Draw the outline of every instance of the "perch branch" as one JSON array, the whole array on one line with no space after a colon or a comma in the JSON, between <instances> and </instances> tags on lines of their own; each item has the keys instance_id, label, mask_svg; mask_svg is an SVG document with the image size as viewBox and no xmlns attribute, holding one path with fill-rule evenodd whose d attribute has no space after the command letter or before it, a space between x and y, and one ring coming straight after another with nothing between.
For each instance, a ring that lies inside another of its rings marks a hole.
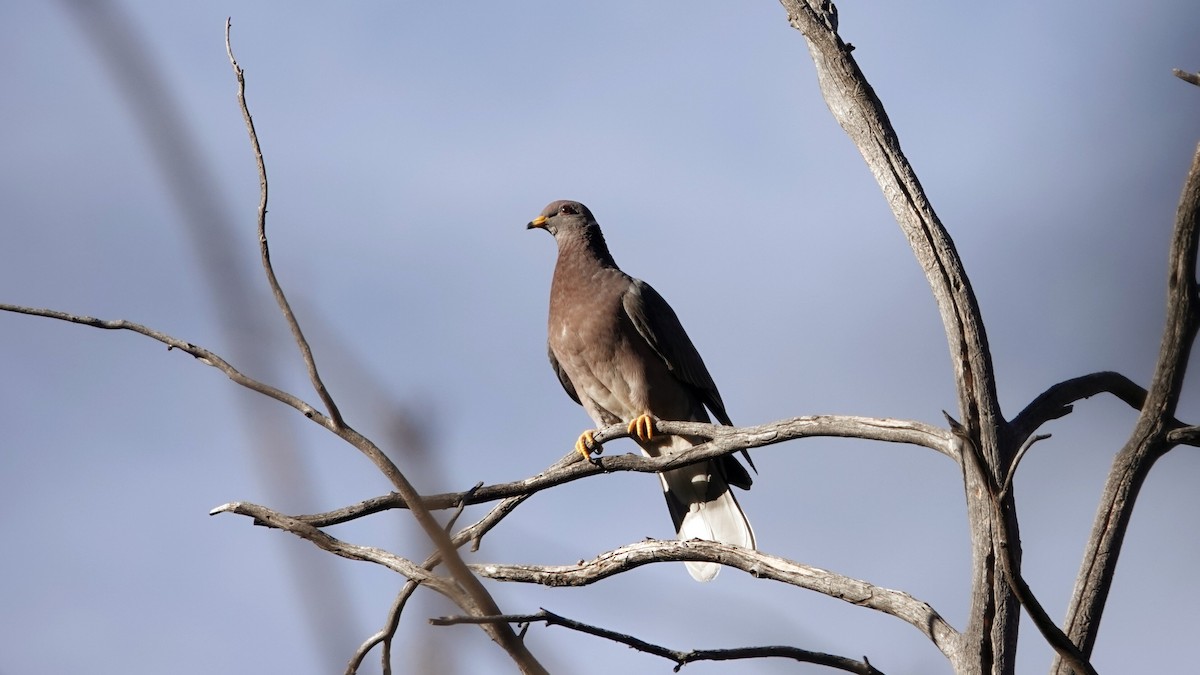
<instances>
[{"instance_id":1,"label":"perch branch","mask_svg":"<svg viewBox=\"0 0 1200 675\"><path fill-rule=\"evenodd\" d=\"M423 496L423 504L430 509L449 509L461 503L476 504L519 495L530 495L539 491L596 474L623 471L653 473L672 469L740 451L807 437L844 437L902 443L927 447L953 458L953 442L946 430L919 422L892 419L826 415L798 417L753 427L731 427L703 423L655 421L656 430L661 433L680 434L712 439L687 450L658 458L627 454L595 458L594 463L585 463L575 451L570 452L550 468L530 478L459 492ZM407 508L407 503L401 495L391 493L363 501L358 504L327 512L296 517L319 527L345 522L393 508ZM598 444L628 436L626 424L614 424L595 433Z\"/></svg>"},{"instance_id":2,"label":"perch branch","mask_svg":"<svg viewBox=\"0 0 1200 675\"><path fill-rule=\"evenodd\" d=\"M722 649L696 650L675 650L650 643L632 636L567 618L541 608L537 613L532 614L485 617L456 616L432 618L428 621L435 626L497 622L521 624L543 622L548 626L558 626L619 643L641 652L661 657L676 662L675 673L689 663L703 661L722 661L774 657L791 659L798 662L815 664L862 675L884 675L866 660L859 661L834 655L787 646L770 646Z\"/></svg>"},{"instance_id":3,"label":"perch branch","mask_svg":"<svg viewBox=\"0 0 1200 675\"><path fill-rule=\"evenodd\" d=\"M1136 425L1130 437L1115 459L1104 489L1090 538L1086 548L1067 613L1066 632L1085 655L1091 654L1114 575L1116 565L1138 493L1153 464L1170 448L1170 430L1179 398L1191 350L1200 322L1200 303L1197 296L1197 243L1200 238L1200 146L1196 147L1178 206L1169 256L1166 318L1156 368ZM1056 659L1054 673L1065 675L1070 672L1070 666Z\"/></svg>"},{"instance_id":4,"label":"perch branch","mask_svg":"<svg viewBox=\"0 0 1200 675\"><path fill-rule=\"evenodd\" d=\"M602 554L592 560L571 565L555 566L511 564L476 564L471 567L485 577L501 581L532 583L555 587L566 586L585 586L643 565L671 561L692 561L713 562L743 570L755 577L776 580L896 617L914 626L952 660L960 648L960 635L929 605L903 592L875 586L866 582L757 551L704 540L677 541L647 540L627 545Z\"/></svg>"}]
</instances>

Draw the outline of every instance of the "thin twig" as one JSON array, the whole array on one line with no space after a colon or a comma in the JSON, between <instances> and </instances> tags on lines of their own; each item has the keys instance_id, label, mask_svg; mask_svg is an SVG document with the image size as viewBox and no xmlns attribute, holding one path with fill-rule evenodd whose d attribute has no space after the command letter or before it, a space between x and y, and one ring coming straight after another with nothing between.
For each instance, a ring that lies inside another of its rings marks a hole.
<instances>
[{"instance_id":1,"label":"thin twig","mask_svg":"<svg viewBox=\"0 0 1200 675\"><path fill-rule=\"evenodd\" d=\"M344 675L355 675L368 653L376 646L382 644L381 664L383 675L390 675L391 671L390 660L390 646L399 625L401 615L408 599L419 584L409 579L397 594L389 610L384 627L369 637L359 646L351 657L344 671Z\"/></svg>"},{"instance_id":2,"label":"thin twig","mask_svg":"<svg viewBox=\"0 0 1200 675\"><path fill-rule=\"evenodd\" d=\"M309 524L263 506L246 502L231 502L212 509L210 515L229 513L251 517L259 524L291 533L311 542L324 550L349 559L370 562L384 566L404 576L445 594L457 603L458 590L451 580L436 576L407 559L379 548L351 544L336 538Z\"/></svg>"},{"instance_id":3,"label":"thin twig","mask_svg":"<svg viewBox=\"0 0 1200 675\"><path fill-rule=\"evenodd\" d=\"M1010 465L1006 476L1002 484L997 498L999 503L1004 503L1012 487L1016 471L1018 466L1030 448L1037 442L1050 438L1051 434L1040 434L1028 438L1022 445Z\"/></svg>"},{"instance_id":4,"label":"thin twig","mask_svg":"<svg viewBox=\"0 0 1200 675\"><path fill-rule=\"evenodd\" d=\"M0 303L0 310L54 319L106 330L127 330L153 339L173 349L189 354L202 363L216 368L239 385L292 407L314 422L339 436L368 456L395 487L399 488L402 481L406 482L396 466L375 445L348 426L336 427L329 418L299 397L245 375L220 356L207 349L137 323L121 319L108 320L43 308L36 308Z\"/></svg>"},{"instance_id":5,"label":"thin twig","mask_svg":"<svg viewBox=\"0 0 1200 675\"><path fill-rule=\"evenodd\" d=\"M435 626L497 622L521 624L542 622L549 626L558 626L622 644L635 650L674 661L676 673L686 664L701 661L723 661L774 657L791 659L799 662L815 664L862 675L884 675L866 660L858 661L844 657L787 646L771 646L701 650L676 650L656 645L632 636L570 619L543 609L534 614L506 615L487 617L453 616L432 618L428 621Z\"/></svg>"},{"instance_id":6,"label":"thin twig","mask_svg":"<svg viewBox=\"0 0 1200 675\"><path fill-rule=\"evenodd\" d=\"M238 99L257 161L260 183L260 202L258 216L258 229L262 262L274 295L291 329L308 368L312 384L328 410L329 424L334 431L371 457L376 464L392 481L398 492L414 505L409 510L441 554L447 569L463 592L448 596L468 614L497 614L501 612L492 597L466 566L449 537L429 511L420 505L420 495L399 469L371 441L347 426L317 373L315 361L272 269L265 230L267 191L265 164L244 95L244 74L233 55L230 38L231 20L227 19L225 32L227 53L238 83ZM522 671L529 673L545 673L544 668L508 626L484 626L489 636L505 650Z\"/></svg>"},{"instance_id":7,"label":"thin twig","mask_svg":"<svg viewBox=\"0 0 1200 675\"><path fill-rule=\"evenodd\" d=\"M245 85L244 72L234 57L230 40L231 18L226 18L225 39L228 58L235 74L238 86L237 96L256 161L260 185L260 201L258 211L257 227L262 265L274 297L290 329L304 361L313 387L326 408L328 416L336 429L342 427L344 422L339 410L319 375L312 351L278 281L271 263L266 228L266 219L268 199L268 184L265 162L245 95Z\"/></svg>"},{"instance_id":8,"label":"thin twig","mask_svg":"<svg viewBox=\"0 0 1200 675\"><path fill-rule=\"evenodd\" d=\"M5 311L54 319L106 330L126 330L143 335L167 345L168 349L175 349L190 355L202 363L218 369L237 384L281 402L299 411L307 417L332 430L332 426L327 423L327 418L308 403L291 394L244 375L221 357L207 349L137 323L120 319L108 320L43 308L36 308L0 303L0 311Z\"/></svg>"},{"instance_id":9,"label":"thin twig","mask_svg":"<svg viewBox=\"0 0 1200 675\"><path fill-rule=\"evenodd\" d=\"M448 533L452 531L458 519L464 511L467 505L466 499L485 484L481 481L476 483L473 487L466 492L463 499L458 502L454 512L450 517L445 525L444 530Z\"/></svg>"}]
</instances>

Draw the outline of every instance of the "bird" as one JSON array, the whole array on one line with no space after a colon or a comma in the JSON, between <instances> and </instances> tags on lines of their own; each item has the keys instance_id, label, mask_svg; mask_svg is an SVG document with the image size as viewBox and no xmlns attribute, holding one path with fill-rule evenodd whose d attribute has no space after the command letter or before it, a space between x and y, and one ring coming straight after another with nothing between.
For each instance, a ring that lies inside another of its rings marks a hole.
<instances>
[{"instance_id":1,"label":"bird","mask_svg":"<svg viewBox=\"0 0 1200 675\"><path fill-rule=\"evenodd\" d=\"M653 420L710 422L708 411L722 424L732 426L719 392L704 362L668 302L648 284L623 272L613 259L599 225L591 211L579 201L559 200L549 204L526 228L545 230L555 237L558 253L550 289L547 350L550 363L567 394L584 408L598 428L626 422L630 434L646 456L656 457L681 451L703 442L703 438L655 434ZM729 455L658 474L679 540L702 539L755 549L754 531L729 486L749 489L753 479L736 457ZM687 561L687 570L696 581L710 581L720 572L721 564ZM582 432L574 447L587 459L601 448L594 440L595 429Z\"/></svg>"}]
</instances>

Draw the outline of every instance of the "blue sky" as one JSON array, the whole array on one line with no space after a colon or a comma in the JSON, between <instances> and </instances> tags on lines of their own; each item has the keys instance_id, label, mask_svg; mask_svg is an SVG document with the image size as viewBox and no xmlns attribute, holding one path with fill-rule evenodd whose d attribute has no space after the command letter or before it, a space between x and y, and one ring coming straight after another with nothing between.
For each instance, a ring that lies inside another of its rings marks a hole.
<instances>
[{"instance_id":1,"label":"blue sky","mask_svg":"<svg viewBox=\"0 0 1200 675\"><path fill-rule=\"evenodd\" d=\"M449 4L121 3L117 46L143 56L116 67L97 38L99 17L67 2L2 4L0 131L0 300L143 323L224 354L249 373L315 401L258 269L254 223L259 189L222 40L228 15L272 182L269 229L274 263L347 420L393 453L421 491L456 490L533 475L565 453L590 420L562 391L545 361L545 310L554 253L551 238L523 227L551 199L576 198L592 207L622 268L650 282L672 303L716 379L734 421L746 425L817 412L887 416L937 423L955 403L944 335L924 278L859 155L824 108L803 40L776 3ZM0 564L0 672L332 673L381 622L401 579L383 569L333 558L291 537L209 509L241 499L300 513L325 510L384 493L389 486L358 453L292 412L241 391L217 372L142 337L5 314L0 337L0 533L7 543ZM1153 369L1163 317L1166 248L1179 191L1196 140L1200 92L1170 76L1171 67L1200 68L1200 5L1168 1L1057 5L842 3L841 32L881 98L937 211L953 236L985 313L1003 408L1010 417L1051 383L1097 370L1118 370L1144 385ZM764 551L913 593L962 628L969 577L960 475L953 463L925 449L816 438L757 451L758 481L741 499ZM693 583L680 565L657 565L581 590L491 586L506 612L546 609L679 649L784 644L868 658L887 673L949 672L940 654L907 624L814 594L758 582L732 569L707 586ZM1159 462L1141 494L1095 654L1101 673L1175 669L1200 628L1197 616L1178 600L1200 556L1196 453L1181 448ZM1104 396L1079 404L1024 461L1016 483L1027 578L1053 617L1062 617L1108 466L1135 418L1124 405ZM571 563L644 537L673 534L653 477L612 474L531 498L469 560ZM404 615L400 671L505 672L500 651L473 627L429 628L423 618L452 610L425 596ZM669 672L670 663L555 628L531 628L528 640L551 669L562 672ZM428 548L403 512L333 529L336 535L423 559ZM1051 654L1031 625L1024 625L1018 671L1044 671ZM147 105L171 100L186 134L146 124ZM1191 377L1179 416L1200 419L1200 391ZM168 179L190 147L201 172ZM394 433L400 418L421 429L417 444ZM795 672L788 663L761 662L756 672ZM180 199L200 208L189 222ZM687 672L729 671L696 663Z\"/></svg>"}]
</instances>

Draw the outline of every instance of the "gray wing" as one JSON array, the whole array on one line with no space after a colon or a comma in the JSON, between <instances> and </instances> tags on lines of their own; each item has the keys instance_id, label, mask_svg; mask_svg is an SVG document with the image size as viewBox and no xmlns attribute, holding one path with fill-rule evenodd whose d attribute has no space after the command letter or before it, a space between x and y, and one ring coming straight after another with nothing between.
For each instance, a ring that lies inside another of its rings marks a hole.
<instances>
[{"instance_id":1,"label":"gray wing","mask_svg":"<svg viewBox=\"0 0 1200 675\"><path fill-rule=\"evenodd\" d=\"M547 348L547 352L550 363L565 391L576 403L582 404L574 385L562 367L548 343Z\"/></svg>"},{"instance_id":2,"label":"gray wing","mask_svg":"<svg viewBox=\"0 0 1200 675\"><path fill-rule=\"evenodd\" d=\"M648 284L634 278L622 301L624 309L639 333L666 364L674 376L697 396L722 425L733 426L719 392L702 359L673 310L663 297ZM722 466L726 473L728 482L747 489L752 480L749 475L733 456L726 456ZM746 451L743 455L753 469L754 465Z\"/></svg>"},{"instance_id":3,"label":"gray wing","mask_svg":"<svg viewBox=\"0 0 1200 675\"><path fill-rule=\"evenodd\" d=\"M639 333L666 364L675 377L694 392L722 425L732 425L715 384L700 356L672 308L650 285L640 280L633 279L629 291L623 296L623 307Z\"/></svg>"}]
</instances>

